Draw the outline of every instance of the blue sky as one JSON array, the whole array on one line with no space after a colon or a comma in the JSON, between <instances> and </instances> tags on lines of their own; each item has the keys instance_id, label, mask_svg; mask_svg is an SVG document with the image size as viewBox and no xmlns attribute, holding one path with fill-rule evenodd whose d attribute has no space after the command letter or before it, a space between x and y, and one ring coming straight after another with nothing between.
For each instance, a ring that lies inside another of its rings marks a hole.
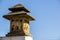
<instances>
[{"instance_id":1,"label":"blue sky","mask_svg":"<svg viewBox=\"0 0 60 40\"><path fill-rule=\"evenodd\" d=\"M8 8L17 4L20 3L22 4L30 10L32 12L30 14L34 17L35 17L36 20L31 22L30 23L31 30L30 30L34 40L60 40L60 0L0 0L0 36L5 36L9 31L10 24L9 20L4 19L2 16L5 14L9 13L9 12Z\"/></svg>"}]
</instances>

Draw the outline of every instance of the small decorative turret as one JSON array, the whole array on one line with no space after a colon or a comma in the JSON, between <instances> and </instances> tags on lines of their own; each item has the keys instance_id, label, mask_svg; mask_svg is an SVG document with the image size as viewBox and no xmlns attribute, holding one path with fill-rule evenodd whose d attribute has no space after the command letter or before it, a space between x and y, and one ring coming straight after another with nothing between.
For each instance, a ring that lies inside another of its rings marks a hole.
<instances>
[{"instance_id":1,"label":"small decorative turret","mask_svg":"<svg viewBox=\"0 0 60 40\"><path fill-rule=\"evenodd\" d=\"M8 9L11 11L11 12L3 16L5 18L9 20L10 20L10 32L5 36L31 36L29 32L30 31L29 27L30 29L29 25L29 21L36 20L30 15L29 14L30 11L22 5L20 4L18 4Z\"/></svg>"}]
</instances>

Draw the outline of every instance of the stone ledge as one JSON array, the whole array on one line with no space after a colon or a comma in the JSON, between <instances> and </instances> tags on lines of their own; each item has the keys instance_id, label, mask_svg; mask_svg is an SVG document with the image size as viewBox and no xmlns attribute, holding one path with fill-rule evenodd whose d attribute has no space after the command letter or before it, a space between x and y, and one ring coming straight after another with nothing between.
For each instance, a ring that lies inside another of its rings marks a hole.
<instances>
[{"instance_id":1,"label":"stone ledge","mask_svg":"<svg viewBox=\"0 0 60 40\"><path fill-rule=\"evenodd\" d=\"M15 36L13 37L4 37L0 38L0 40L33 40L32 37L28 36Z\"/></svg>"}]
</instances>

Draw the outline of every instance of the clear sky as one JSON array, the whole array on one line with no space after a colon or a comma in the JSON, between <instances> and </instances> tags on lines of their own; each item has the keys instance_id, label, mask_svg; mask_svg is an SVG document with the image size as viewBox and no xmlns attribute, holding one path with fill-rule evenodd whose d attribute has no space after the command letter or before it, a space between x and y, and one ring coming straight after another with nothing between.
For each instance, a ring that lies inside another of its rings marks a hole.
<instances>
[{"instance_id":1,"label":"clear sky","mask_svg":"<svg viewBox=\"0 0 60 40\"><path fill-rule=\"evenodd\" d=\"M34 40L60 40L60 0L0 0L0 36L5 36L9 31L10 24L9 20L4 19L2 16L5 14L9 13L9 12L8 8L17 4L20 3L22 4L30 10L32 12L30 14L34 17L35 17L36 20L31 22L30 23L31 30L30 30Z\"/></svg>"}]
</instances>

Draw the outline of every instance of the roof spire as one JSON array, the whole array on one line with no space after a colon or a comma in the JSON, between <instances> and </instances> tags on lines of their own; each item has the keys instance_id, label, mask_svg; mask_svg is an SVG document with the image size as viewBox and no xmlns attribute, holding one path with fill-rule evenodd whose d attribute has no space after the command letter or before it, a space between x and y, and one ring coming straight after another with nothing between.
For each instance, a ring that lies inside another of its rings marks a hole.
<instances>
[{"instance_id":1,"label":"roof spire","mask_svg":"<svg viewBox=\"0 0 60 40\"><path fill-rule=\"evenodd\" d=\"M30 12L28 9L21 4L16 4L18 5L13 6L10 8L8 9L13 12L20 11Z\"/></svg>"}]
</instances>

